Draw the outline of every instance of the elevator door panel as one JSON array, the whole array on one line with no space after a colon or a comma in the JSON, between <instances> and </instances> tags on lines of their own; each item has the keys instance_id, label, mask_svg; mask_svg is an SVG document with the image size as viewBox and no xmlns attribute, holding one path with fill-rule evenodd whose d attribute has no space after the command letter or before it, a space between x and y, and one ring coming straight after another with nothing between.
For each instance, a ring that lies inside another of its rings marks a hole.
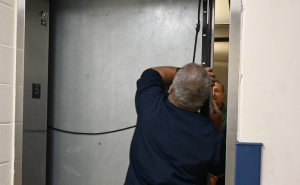
<instances>
[{"instance_id":1,"label":"elevator door panel","mask_svg":"<svg viewBox=\"0 0 300 185\"><path fill-rule=\"evenodd\" d=\"M47 184L50 185L119 185L124 184L125 178L129 163L129 152L131 137L135 129L130 129L125 131L108 134L92 136L68 134L50 130L48 132L48 143L47 166Z\"/></svg>"},{"instance_id":2,"label":"elevator door panel","mask_svg":"<svg viewBox=\"0 0 300 185\"><path fill-rule=\"evenodd\" d=\"M136 124L136 115L134 100L137 79L146 68L158 66L181 66L192 61L195 33L195 25L197 21L198 0L122 0L52 0L50 4L50 19L49 82L49 109L48 124L53 127L69 131L95 133L109 131L131 126ZM199 36L196 63L200 63L201 43L201 38Z\"/></svg>"}]
</instances>

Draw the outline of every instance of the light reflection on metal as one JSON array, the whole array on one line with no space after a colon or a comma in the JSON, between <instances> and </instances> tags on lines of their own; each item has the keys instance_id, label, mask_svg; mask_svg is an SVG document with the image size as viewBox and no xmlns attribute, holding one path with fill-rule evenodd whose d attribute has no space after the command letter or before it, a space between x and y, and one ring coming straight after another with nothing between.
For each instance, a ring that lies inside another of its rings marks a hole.
<instances>
[{"instance_id":1,"label":"light reflection on metal","mask_svg":"<svg viewBox=\"0 0 300 185\"><path fill-rule=\"evenodd\" d=\"M235 144L237 140L237 133L238 111L238 98L239 76L240 52L240 36L241 14L241 0L231 0L230 7L230 16L229 45L228 74L228 84L227 117L227 121L226 156L226 185L234 184L235 155Z\"/></svg>"}]
</instances>

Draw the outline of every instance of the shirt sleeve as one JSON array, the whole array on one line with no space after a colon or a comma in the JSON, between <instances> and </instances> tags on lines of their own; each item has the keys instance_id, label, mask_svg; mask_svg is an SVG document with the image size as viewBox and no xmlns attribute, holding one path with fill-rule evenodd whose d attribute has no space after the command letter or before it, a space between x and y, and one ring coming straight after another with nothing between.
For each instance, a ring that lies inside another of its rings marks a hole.
<instances>
[{"instance_id":1,"label":"shirt sleeve","mask_svg":"<svg viewBox=\"0 0 300 185\"><path fill-rule=\"evenodd\" d=\"M212 159L211 165L209 169L209 173L213 175L217 176L225 174L225 159L226 157L225 142L222 135L222 132L218 130L217 137L215 137L216 141L216 150L215 154Z\"/></svg>"},{"instance_id":2,"label":"shirt sleeve","mask_svg":"<svg viewBox=\"0 0 300 185\"><path fill-rule=\"evenodd\" d=\"M140 78L137 82L137 89L135 99L136 110L138 114L145 109L150 106L154 102L161 96L166 95L163 81L159 73L155 70L151 69L146 69L142 74Z\"/></svg>"}]
</instances>

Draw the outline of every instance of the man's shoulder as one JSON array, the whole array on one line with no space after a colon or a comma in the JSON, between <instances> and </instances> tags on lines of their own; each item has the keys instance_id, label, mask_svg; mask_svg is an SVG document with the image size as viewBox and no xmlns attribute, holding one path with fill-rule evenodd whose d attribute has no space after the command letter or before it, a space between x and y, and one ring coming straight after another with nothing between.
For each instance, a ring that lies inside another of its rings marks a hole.
<instances>
[{"instance_id":1,"label":"man's shoulder","mask_svg":"<svg viewBox=\"0 0 300 185\"><path fill-rule=\"evenodd\" d=\"M148 69L146 70L142 73L140 78L138 79L137 84L138 89L140 86L144 87L142 86L149 85L156 85L161 86L163 85L163 81L159 73L155 70L151 69Z\"/></svg>"},{"instance_id":2,"label":"man's shoulder","mask_svg":"<svg viewBox=\"0 0 300 185\"><path fill-rule=\"evenodd\" d=\"M222 105L220 108L220 110L222 114L225 113L226 115L227 111L227 108L223 102Z\"/></svg>"},{"instance_id":3,"label":"man's shoulder","mask_svg":"<svg viewBox=\"0 0 300 185\"><path fill-rule=\"evenodd\" d=\"M160 75L158 72L152 69L146 69L142 74L140 78L137 82L137 89L135 98L136 108L137 112L139 113L144 112L150 108L151 106L153 107L155 101L157 103L159 101L156 101L158 98L162 98L166 96L164 84ZM142 110L144 109L145 111Z\"/></svg>"}]
</instances>

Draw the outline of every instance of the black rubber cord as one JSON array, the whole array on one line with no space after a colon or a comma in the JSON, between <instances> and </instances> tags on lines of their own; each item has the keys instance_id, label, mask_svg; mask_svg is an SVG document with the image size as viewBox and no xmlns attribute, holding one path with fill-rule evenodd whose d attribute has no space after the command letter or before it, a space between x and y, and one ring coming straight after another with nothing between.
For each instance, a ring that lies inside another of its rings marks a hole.
<instances>
[{"instance_id":1,"label":"black rubber cord","mask_svg":"<svg viewBox=\"0 0 300 185\"><path fill-rule=\"evenodd\" d=\"M195 41L194 48L193 59L193 63L195 63L195 58L197 45L198 35L200 28L200 14L201 0L199 0L198 9L198 23L196 25L196 32Z\"/></svg>"},{"instance_id":2,"label":"black rubber cord","mask_svg":"<svg viewBox=\"0 0 300 185\"><path fill-rule=\"evenodd\" d=\"M132 126L116 130L104 132L96 133L92 133L76 132L68 131L60 129L59 129L49 126L47 127L49 128L56 131L67 133L71 134L84 135L101 135L106 134L113 133L126 130L136 127L135 125L133 126Z\"/></svg>"}]
</instances>

